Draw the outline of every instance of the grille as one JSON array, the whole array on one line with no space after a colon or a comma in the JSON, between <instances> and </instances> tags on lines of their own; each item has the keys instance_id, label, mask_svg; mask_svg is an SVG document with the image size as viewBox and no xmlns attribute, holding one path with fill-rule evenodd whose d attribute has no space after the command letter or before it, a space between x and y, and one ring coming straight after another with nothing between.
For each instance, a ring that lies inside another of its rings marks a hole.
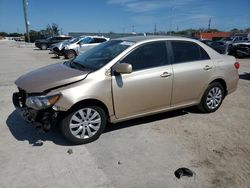
<instances>
[{"instance_id":1,"label":"grille","mask_svg":"<svg viewBox=\"0 0 250 188\"><path fill-rule=\"evenodd\" d=\"M21 107L24 107L25 105L25 103L27 95L25 91L26 90L20 89L22 88L18 88L19 90L19 101L21 105Z\"/></svg>"},{"instance_id":2,"label":"grille","mask_svg":"<svg viewBox=\"0 0 250 188\"><path fill-rule=\"evenodd\" d=\"M53 50L56 52L59 52L59 50L56 46Z\"/></svg>"}]
</instances>

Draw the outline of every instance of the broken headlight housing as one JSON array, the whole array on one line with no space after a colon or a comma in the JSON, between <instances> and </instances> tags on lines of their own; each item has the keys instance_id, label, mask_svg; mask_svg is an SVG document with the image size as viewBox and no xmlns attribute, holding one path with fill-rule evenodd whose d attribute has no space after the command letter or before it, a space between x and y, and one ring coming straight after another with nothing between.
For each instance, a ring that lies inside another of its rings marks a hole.
<instances>
[{"instance_id":1,"label":"broken headlight housing","mask_svg":"<svg viewBox=\"0 0 250 188\"><path fill-rule=\"evenodd\" d=\"M54 105L59 99L60 98L60 94L55 94L57 95L45 96L31 96L27 97L26 101L25 103L27 107L37 110L45 109L49 107Z\"/></svg>"}]
</instances>

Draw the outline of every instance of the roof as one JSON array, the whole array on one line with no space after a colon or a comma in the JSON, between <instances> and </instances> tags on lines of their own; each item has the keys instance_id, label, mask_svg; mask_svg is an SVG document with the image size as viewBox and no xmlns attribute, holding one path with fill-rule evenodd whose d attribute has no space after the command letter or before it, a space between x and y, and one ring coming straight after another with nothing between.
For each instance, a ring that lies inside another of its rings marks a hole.
<instances>
[{"instance_id":1,"label":"roof","mask_svg":"<svg viewBox=\"0 0 250 188\"><path fill-rule=\"evenodd\" d=\"M177 39L185 39L184 37L176 36L168 36L154 35L150 35L148 36L136 36L126 37L115 39L117 40L121 40L132 41L137 43L138 42L151 40L156 39L174 39L172 38Z\"/></svg>"}]
</instances>

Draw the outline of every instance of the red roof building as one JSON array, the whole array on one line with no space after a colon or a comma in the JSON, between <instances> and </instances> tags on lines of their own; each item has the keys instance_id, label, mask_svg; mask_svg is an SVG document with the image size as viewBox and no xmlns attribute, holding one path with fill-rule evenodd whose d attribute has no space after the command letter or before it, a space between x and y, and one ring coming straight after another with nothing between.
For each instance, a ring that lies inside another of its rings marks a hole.
<instances>
[{"instance_id":1,"label":"red roof building","mask_svg":"<svg viewBox=\"0 0 250 188\"><path fill-rule=\"evenodd\" d=\"M230 32L210 32L212 33L205 32L201 32L199 33L195 33L194 35L196 38L203 39L213 40L213 38L223 38L228 37L230 36Z\"/></svg>"}]
</instances>

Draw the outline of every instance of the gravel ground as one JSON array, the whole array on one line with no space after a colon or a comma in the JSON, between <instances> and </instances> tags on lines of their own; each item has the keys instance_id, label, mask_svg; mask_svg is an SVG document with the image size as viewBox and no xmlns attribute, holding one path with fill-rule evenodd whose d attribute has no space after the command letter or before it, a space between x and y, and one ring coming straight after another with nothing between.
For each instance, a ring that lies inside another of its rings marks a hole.
<instances>
[{"instance_id":1,"label":"gravel ground","mask_svg":"<svg viewBox=\"0 0 250 188\"><path fill-rule=\"evenodd\" d=\"M0 97L0 187L24 188L57 187L153 187L179 187L192 188L196 187L237 188L247 188L250 184L250 75L250 59L240 59L241 66L240 71L240 79L237 91L226 97L220 109L213 114L203 114L192 108L165 113L108 126L102 136L96 141L87 145L71 146L63 139L58 131L52 131L46 134L32 127L23 121L15 111L11 101L12 92L17 91L13 81L21 75L36 68L61 61L47 51L36 50L34 46L8 41L0 41ZM177 179L174 175L174 171L181 167L187 167L196 173L193 177L184 177Z\"/></svg>"}]
</instances>

